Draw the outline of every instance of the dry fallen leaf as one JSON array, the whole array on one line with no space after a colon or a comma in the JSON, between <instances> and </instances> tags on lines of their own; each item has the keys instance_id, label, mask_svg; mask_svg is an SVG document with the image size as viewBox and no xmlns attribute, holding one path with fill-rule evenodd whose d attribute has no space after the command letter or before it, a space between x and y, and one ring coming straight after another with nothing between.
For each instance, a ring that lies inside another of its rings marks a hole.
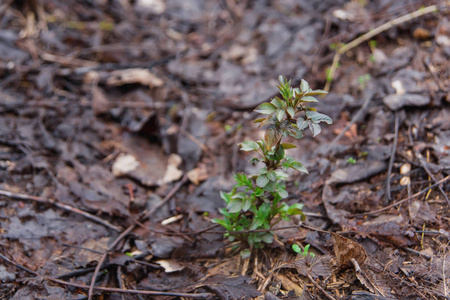
<instances>
[{"instance_id":1,"label":"dry fallen leaf","mask_svg":"<svg viewBox=\"0 0 450 300\"><path fill-rule=\"evenodd\" d=\"M333 233L334 246L334 250L339 268L351 267L354 264L350 260L355 259L357 263L361 266L364 264L367 258L367 254L364 248L360 245L352 240L349 239Z\"/></svg>"},{"instance_id":2,"label":"dry fallen leaf","mask_svg":"<svg viewBox=\"0 0 450 300\"><path fill-rule=\"evenodd\" d=\"M184 269L185 267L175 260L169 259L165 260L157 260L156 263L157 263L163 267L166 273L170 273L180 271Z\"/></svg>"},{"instance_id":3,"label":"dry fallen leaf","mask_svg":"<svg viewBox=\"0 0 450 300\"><path fill-rule=\"evenodd\" d=\"M205 165L201 164L200 163L199 167L195 168L191 170L187 173L187 176L190 181L196 185L199 185L201 181L208 179L208 174Z\"/></svg>"},{"instance_id":4,"label":"dry fallen leaf","mask_svg":"<svg viewBox=\"0 0 450 300\"><path fill-rule=\"evenodd\" d=\"M139 163L136 158L132 155L128 154L120 154L122 155L118 156L114 163L112 167L112 171L113 175L117 177L125 175L139 167Z\"/></svg>"},{"instance_id":5,"label":"dry fallen leaf","mask_svg":"<svg viewBox=\"0 0 450 300\"><path fill-rule=\"evenodd\" d=\"M163 183L169 183L180 179L183 175L183 171L179 170L178 168L181 164L182 163L182 159L179 155L175 154L171 154L168 159L167 169L163 179Z\"/></svg>"}]
</instances>

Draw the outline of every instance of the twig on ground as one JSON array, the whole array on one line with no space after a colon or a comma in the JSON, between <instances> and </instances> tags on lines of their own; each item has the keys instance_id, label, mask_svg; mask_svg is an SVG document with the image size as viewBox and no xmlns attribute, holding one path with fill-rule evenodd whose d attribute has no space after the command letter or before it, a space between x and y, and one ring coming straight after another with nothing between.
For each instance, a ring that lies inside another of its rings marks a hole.
<instances>
[{"instance_id":1,"label":"twig on ground","mask_svg":"<svg viewBox=\"0 0 450 300\"><path fill-rule=\"evenodd\" d=\"M132 294L150 295L169 296L181 297L192 298L208 298L214 295L210 293L201 293L197 294L191 293L162 292L159 291L141 290L121 289L117 288L94 287L94 289L99 291L111 293ZM82 289L90 289L90 286L65 281L45 276L43 277L38 273L27 268L8 258L2 254L0 254L0 258L1 258L12 265L25 271L33 275L52 282L67 286L70 286Z\"/></svg>"},{"instance_id":2,"label":"twig on ground","mask_svg":"<svg viewBox=\"0 0 450 300\"><path fill-rule=\"evenodd\" d=\"M424 15L430 13L434 12L438 10L438 5L432 5L427 7L419 9L411 13L407 14L383 24L380 26L373 29L361 36L355 39L337 50L335 55L333 59L332 65L329 70L328 79L326 85L324 89L326 92L330 90L331 83L333 79L340 60L341 55L345 54L348 51L377 35L391 28Z\"/></svg>"},{"instance_id":3,"label":"twig on ground","mask_svg":"<svg viewBox=\"0 0 450 300\"><path fill-rule=\"evenodd\" d=\"M56 200L52 199L51 198L47 199L40 197L23 194L18 193L14 193L4 190L0 190L0 195L8 197L12 199L33 201L44 204L51 204L61 209L82 215L86 218L103 225L115 231L119 232L122 230L120 227L110 224L109 222L91 214L66 204L61 203Z\"/></svg>"},{"instance_id":4,"label":"twig on ground","mask_svg":"<svg viewBox=\"0 0 450 300\"><path fill-rule=\"evenodd\" d=\"M395 112L395 116L394 133L394 139L392 147L391 152L388 169L388 172L386 178L386 191L384 204L387 205L391 200L391 180L392 168L395 161L395 156L397 148L398 137L399 123L399 114L396 110Z\"/></svg>"},{"instance_id":5,"label":"twig on ground","mask_svg":"<svg viewBox=\"0 0 450 300\"><path fill-rule=\"evenodd\" d=\"M323 293L327 299L332 300L337 300L334 297L329 294L314 280L310 274L307 274L308 279L313 283L313 285Z\"/></svg>"},{"instance_id":6,"label":"twig on ground","mask_svg":"<svg viewBox=\"0 0 450 300\"><path fill-rule=\"evenodd\" d=\"M109 252L125 237L132 231L134 230L137 225L137 223L131 225L124 231L120 234L103 255L97 265L90 284L89 289L88 296L88 300L92 299L93 292L95 288L95 284L96 278ZM184 175L181 181L178 182L176 186L172 189L160 203L151 210L143 215L140 219L140 222L142 222L152 215L153 213L173 197L173 196L181 187L187 180L187 175Z\"/></svg>"},{"instance_id":7,"label":"twig on ground","mask_svg":"<svg viewBox=\"0 0 450 300\"><path fill-rule=\"evenodd\" d=\"M115 239L108 249L102 256L97 265L90 284L88 295L88 300L91 300L97 276L109 252L110 251L115 248L116 245L126 236L135 228L135 224L131 225Z\"/></svg>"},{"instance_id":8,"label":"twig on ground","mask_svg":"<svg viewBox=\"0 0 450 300\"><path fill-rule=\"evenodd\" d=\"M377 210L372 211L364 213L356 214L351 215L351 217L358 217L362 216L371 215L384 211L399 205L407 201L417 197L421 195L431 189L449 180L450 179L450 175L440 180L434 184L417 193L412 195L413 196L408 197L390 205Z\"/></svg>"},{"instance_id":9,"label":"twig on ground","mask_svg":"<svg viewBox=\"0 0 450 300\"><path fill-rule=\"evenodd\" d=\"M431 173L431 172L427 166L425 161L422 155L417 151L415 151L415 155L418 159L420 163L423 168L434 182L435 184L437 181L436 177ZM450 200L449 198L443 189L441 185L438 185L439 190L443 196L449 206L450 206Z\"/></svg>"},{"instance_id":10,"label":"twig on ground","mask_svg":"<svg viewBox=\"0 0 450 300\"><path fill-rule=\"evenodd\" d=\"M175 186L166 196L159 204L154 207L149 211L145 213L144 214L140 219L140 222L142 222L146 220L148 218L161 207L167 203L182 186L183 185L188 181L187 172L183 177Z\"/></svg>"}]
</instances>

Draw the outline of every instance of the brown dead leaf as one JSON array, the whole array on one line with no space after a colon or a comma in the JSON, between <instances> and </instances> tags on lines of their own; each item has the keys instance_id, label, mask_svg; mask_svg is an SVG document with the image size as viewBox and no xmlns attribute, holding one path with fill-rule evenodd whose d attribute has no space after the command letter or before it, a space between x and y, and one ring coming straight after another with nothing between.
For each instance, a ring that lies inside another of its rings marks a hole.
<instances>
[{"instance_id":1,"label":"brown dead leaf","mask_svg":"<svg viewBox=\"0 0 450 300\"><path fill-rule=\"evenodd\" d=\"M186 267L175 260L171 259L166 259L168 260L157 260L156 263L162 266L164 269L166 273L170 273L180 271L184 269Z\"/></svg>"},{"instance_id":2,"label":"brown dead leaf","mask_svg":"<svg viewBox=\"0 0 450 300\"><path fill-rule=\"evenodd\" d=\"M353 266L352 259L355 259L357 263L361 266L364 264L367 259L367 254L364 248L360 245L352 240L333 233L334 247L334 251L336 256L337 262L339 268L345 268Z\"/></svg>"},{"instance_id":3,"label":"brown dead leaf","mask_svg":"<svg viewBox=\"0 0 450 300\"><path fill-rule=\"evenodd\" d=\"M187 173L187 176L190 181L196 185L199 185L200 183L201 182L207 179L208 179L208 175L206 167L204 164L199 164L199 167L195 168L191 170Z\"/></svg>"}]
</instances>

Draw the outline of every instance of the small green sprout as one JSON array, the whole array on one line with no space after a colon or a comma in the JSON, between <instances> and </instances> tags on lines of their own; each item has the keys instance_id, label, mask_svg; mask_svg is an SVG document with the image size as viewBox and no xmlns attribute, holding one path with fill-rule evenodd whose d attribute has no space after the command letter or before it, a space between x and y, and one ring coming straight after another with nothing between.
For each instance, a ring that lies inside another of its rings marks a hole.
<instances>
[{"instance_id":1,"label":"small green sprout","mask_svg":"<svg viewBox=\"0 0 450 300\"><path fill-rule=\"evenodd\" d=\"M304 248L304 250L302 250L298 244L293 244L292 246L292 250L297 253L305 257L309 255L312 257L315 257L315 254L310 252L309 253L310 244L307 244Z\"/></svg>"},{"instance_id":2,"label":"small green sprout","mask_svg":"<svg viewBox=\"0 0 450 300\"><path fill-rule=\"evenodd\" d=\"M355 158L351 157L350 157L347 159L347 163L352 164L356 164L357 160Z\"/></svg>"}]
</instances>

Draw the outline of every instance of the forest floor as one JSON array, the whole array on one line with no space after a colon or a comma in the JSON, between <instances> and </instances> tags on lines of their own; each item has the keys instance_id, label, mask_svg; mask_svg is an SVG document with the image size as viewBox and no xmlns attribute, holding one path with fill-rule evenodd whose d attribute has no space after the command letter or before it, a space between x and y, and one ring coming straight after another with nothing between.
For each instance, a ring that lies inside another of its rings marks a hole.
<instances>
[{"instance_id":1,"label":"forest floor","mask_svg":"<svg viewBox=\"0 0 450 300\"><path fill-rule=\"evenodd\" d=\"M149 1L7 0L0 4L0 280L0 298L5 299L353 299L450 299L450 38L449 1L403 1L284 0L246 1L226 0L153 0ZM244 260L223 237L223 230L210 222L225 205L219 192L231 190L234 172L252 172L248 155L239 151L237 143L260 137L263 131L251 122L259 116L252 109L276 95L277 76L284 75L298 85L303 77L313 89L330 90L315 107L332 118L334 124L322 126L322 133L314 138L308 133L288 153L307 167L309 175L291 174L287 187L289 203L302 202L307 220L279 223L275 241ZM290 248L294 243L314 253L316 257L298 255Z\"/></svg>"}]
</instances>

